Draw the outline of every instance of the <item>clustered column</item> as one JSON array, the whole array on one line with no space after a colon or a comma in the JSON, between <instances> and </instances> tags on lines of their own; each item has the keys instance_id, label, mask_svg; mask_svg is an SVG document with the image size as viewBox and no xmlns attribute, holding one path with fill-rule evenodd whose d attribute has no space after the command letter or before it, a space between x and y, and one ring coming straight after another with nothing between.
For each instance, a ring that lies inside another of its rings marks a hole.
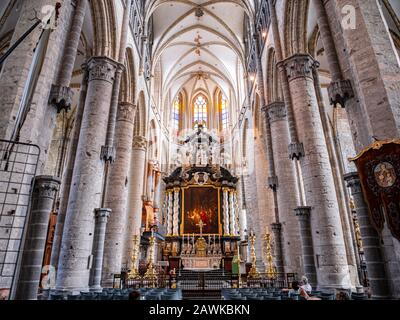
<instances>
[{"instance_id":1,"label":"clustered column","mask_svg":"<svg viewBox=\"0 0 400 320\"><path fill-rule=\"evenodd\" d=\"M266 119L270 124L274 157L276 174L280 183L276 185L277 203L279 210L279 222L283 225L281 229L282 243L283 247L282 250L285 254L280 258L283 260L286 272L299 272L296 263L300 255L301 249L298 240L300 235L297 221L293 216L293 210L299 203L299 191L297 190L296 175L293 161L287 156L287 147L290 142L289 132L287 122L287 110L284 102L272 102L264 109L266 112Z\"/></svg>"},{"instance_id":2,"label":"clustered column","mask_svg":"<svg viewBox=\"0 0 400 320\"><path fill-rule=\"evenodd\" d=\"M385 299L389 298L391 294L389 289L388 280L380 244L380 240L378 234L371 224L369 216L368 207L364 199L362 192L360 180L357 172L353 172L343 176L351 192L354 201L355 209L360 228L364 252L368 275L368 279L370 283L373 299Z\"/></svg>"},{"instance_id":3,"label":"clustered column","mask_svg":"<svg viewBox=\"0 0 400 320\"><path fill-rule=\"evenodd\" d=\"M312 215L311 220L315 250L317 257L317 269L320 288L350 288L351 284L343 233L332 171L317 102L312 69L316 67L316 61L308 54L297 54L284 61L292 97L295 107L294 111L300 140L304 146L305 155L300 159L307 204L318 214Z\"/></svg>"},{"instance_id":4,"label":"clustered column","mask_svg":"<svg viewBox=\"0 0 400 320\"><path fill-rule=\"evenodd\" d=\"M128 190L129 185L127 183L129 174L132 149L133 130L134 118L136 107L132 104L128 102L120 102L118 109L115 135L116 151L116 160L110 169L106 194L105 207L111 208L113 212L107 225L104 249L103 274L102 286L112 286L113 275L121 272L122 255L127 222ZM131 179L137 180L133 176Z\"/></svg>"},{"instance_id":5,"label":"clustered column","mask_svg":"<svg viewBox=\"0 0 400 320\"><path fill-rule=\"evenodd\" d=\"M32 199L32 208L30 214L28 228L21 263L21 269L16 292L15 299L20 300L36 300L38 291L41 273L50 215L55 195L58 190L60 184L60 180L51 176L37 176L34 183L34 187Z\"/></svg>"},{"instance_id":6,"label":"clustered column","mask_svg":"<svg viewBox=\"0 0 400 320\"><path fill-rule=\"evenodd\" d=\"M317 279L315 263L314 258L314 253L312 237L311 226L310 221L311 207L298 207L293 210L298 218L300 227L300 238L302 245L302 251L304 272L308 279L311 285L317 285Z\"/></svg>"},{"instance_id":7,"label":"clustered column","mask_svg":"<svg viewBox=\"0 0 400 320\"><path fill-rule=\"evenodd\" d=\"M93 57L88 61L89 79L87 97L85 105L73 174L63 235L56 284L56 290L88 290L91 254L93 241L94 223L94 209L100 205L102 192L104 163L101 157L101 150L106 137L107 123L115 72L117 66L116 62L106 57Z\"/></svg>"}]
</instances>

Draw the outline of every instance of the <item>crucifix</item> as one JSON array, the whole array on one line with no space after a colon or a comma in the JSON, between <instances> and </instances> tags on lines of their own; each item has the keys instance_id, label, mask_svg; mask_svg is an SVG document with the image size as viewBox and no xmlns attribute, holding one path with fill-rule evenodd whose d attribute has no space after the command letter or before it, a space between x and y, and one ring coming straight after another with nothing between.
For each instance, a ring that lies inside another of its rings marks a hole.
<instances>
[{"instance_id":1,"label":"crucifix","mask_svg":"<svg viewBox=\"0 0 400 320\"><path fill-rule=\"evenodd\" d=\"M207 225L201 220L200 221L197 225L196 223L196 226L199 226L200 230L200 234L201 238L202 236L203 227Z\"/></svg>"}]
</instances>

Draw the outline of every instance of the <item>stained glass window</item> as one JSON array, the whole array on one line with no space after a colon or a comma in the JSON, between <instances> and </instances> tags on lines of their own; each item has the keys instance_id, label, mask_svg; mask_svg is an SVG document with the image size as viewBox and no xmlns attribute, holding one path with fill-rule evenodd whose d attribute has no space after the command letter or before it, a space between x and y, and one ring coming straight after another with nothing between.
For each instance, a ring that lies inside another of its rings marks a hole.
<instances>
[{"instance_id":1,"label":"stained glass window","mask_svg":"<svg viewBox=\"0 0 400 320\"><path fill-rule=\"evenodd\" d=\"M180 120L181 101L181 96L179 93L174 102L173 109L173 126L175 130L179 130Z\"/></svg>"},{"instance_id":2,"label":"stained glass window","mask_svg":"<svg viewBox=\"0 0 400 320\"><path fill-rule=\"evenodd\" d=\"M222 128L223 130L228 129L228 125L229 121L228 116L228 109L227 100L225 96L222 96L221 99L221 120Z\"/></svg>"},{"instance_id":3,"label":"stained glass window","mask_svg":"<svg viewBox=\"0 0 400 320\"><path fill-rule=\"evenodd\" d=\"M193 120L195 128L197 128L198 124L203 124L203 126L206 126L207 122L207 102L206 98L202 95L201 94L197 96L197 97L194 104L194 118Z\"/></svg>"}]
</instances>

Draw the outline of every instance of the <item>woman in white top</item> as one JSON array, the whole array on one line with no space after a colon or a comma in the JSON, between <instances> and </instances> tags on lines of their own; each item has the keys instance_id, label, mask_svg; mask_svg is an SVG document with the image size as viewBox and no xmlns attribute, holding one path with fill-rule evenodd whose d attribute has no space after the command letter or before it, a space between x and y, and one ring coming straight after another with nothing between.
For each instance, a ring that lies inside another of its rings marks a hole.
<instances>
[{"instance_id":1,"label":"woman in white top","mask_svg":"<svg viewBox=\"0 0 400 320\"><path fill-rule=\"evenodd\" d=\"M312 286L309 284L308 279L306 276L303 276L302 279L302 284L301 288L304 289L309 295L312 291Z\"/></svg>"}]
</instances>

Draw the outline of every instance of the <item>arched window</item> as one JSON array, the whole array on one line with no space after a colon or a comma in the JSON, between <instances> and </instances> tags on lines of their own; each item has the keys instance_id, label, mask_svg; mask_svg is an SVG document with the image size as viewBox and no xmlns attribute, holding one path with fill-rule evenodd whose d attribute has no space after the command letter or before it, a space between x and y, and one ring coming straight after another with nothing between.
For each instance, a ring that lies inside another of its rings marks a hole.
<instances>
[{"instance_id":1,"label":"arched window","mask_svg":"<svg viewBox=\"0 0 400 320\"><path fill-rule=\"evenodd\" d=\"M222 93L221 95L220 109L221 119L221 126L222 130L224 130L228 129L229 120L228 115L228 103L226 98Z\"/></svg>"},{"instance_id":2,"label":"arched window","mask_svg":"<svg viewBox=\"0 0 400 320\"><path fill-rule=\"evenodd\" d=\"M201 124L205 127L207 126L207 101L203 94L199 94L196 99L194 103L194 114L193 112L194 117L193 120L194 126L196 129L198 125Z\"/></svg>"},{"instance_id":3,"label":"arched window","mask_svg":"<svg viewBox=\"0 0 400 320\"><path fill-rule=\"evenodd\" d=\"M177 131L179 131L180 127L180 119L181 111L182 99L181 94L178 94L174 102L173 107L173 129Z\"/></svg>"}]
</instances>

